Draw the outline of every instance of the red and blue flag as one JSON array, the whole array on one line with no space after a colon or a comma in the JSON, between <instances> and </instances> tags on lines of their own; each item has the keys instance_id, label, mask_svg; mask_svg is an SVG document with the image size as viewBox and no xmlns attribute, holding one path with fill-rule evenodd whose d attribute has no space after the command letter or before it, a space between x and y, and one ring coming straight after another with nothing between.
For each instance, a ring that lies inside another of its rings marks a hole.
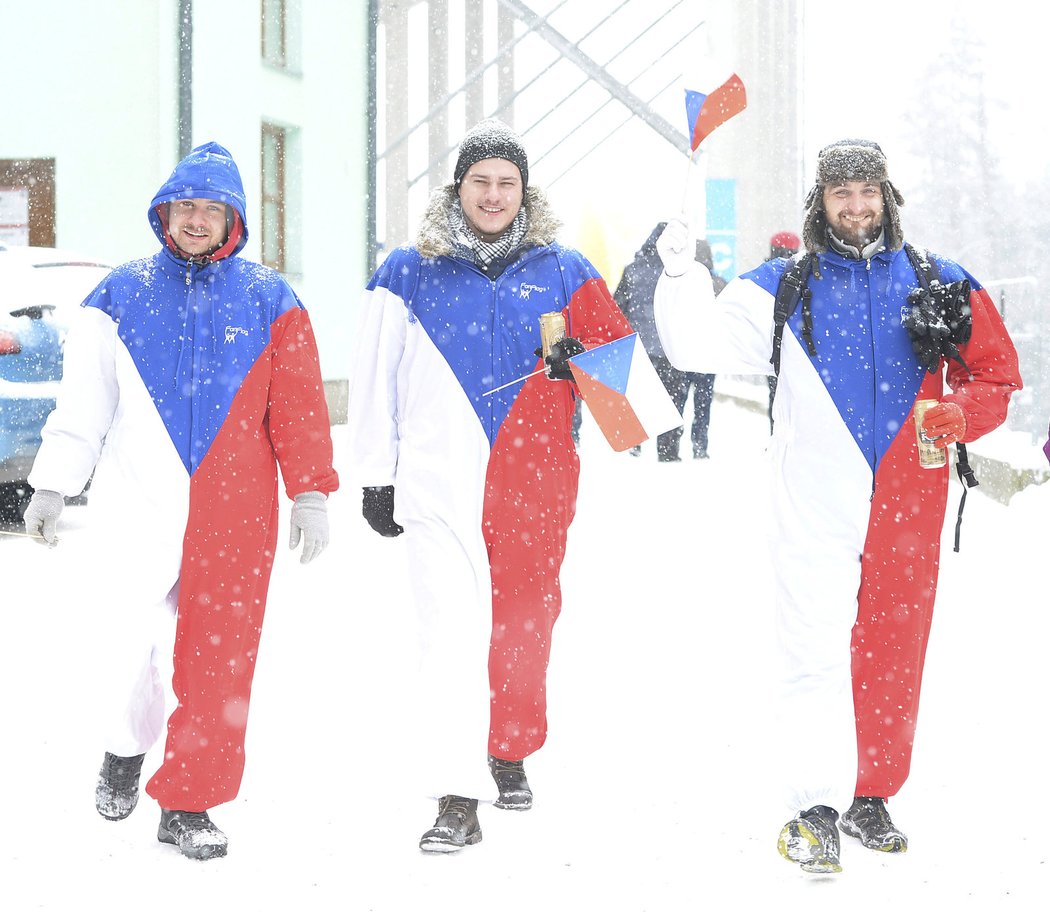
<instances>
[{"instance_id":1,"label":"red and blue flag","mask_svg":"<svg viewBox=\"0 0 1050 912\"><path fill-rule=\"evenodd\" d=\"M593 418L612 448L619 453L683 424L683 419L665 389L636 333L593 348L571 358L568 362L579 391Z\"/></svg>"},{"instance_id":2,"label":"red and blue flag","mask_svg":"<svg viewBox=\"0 0 1050 912\"><path fill-rule=\"evenodd\" d=\"M688 89L684 92L692 152L696 151L704 139L712 132L746 107L746 91L740 78L734 73L727 81L708 94Z\"/></svg>"}]
</instances>

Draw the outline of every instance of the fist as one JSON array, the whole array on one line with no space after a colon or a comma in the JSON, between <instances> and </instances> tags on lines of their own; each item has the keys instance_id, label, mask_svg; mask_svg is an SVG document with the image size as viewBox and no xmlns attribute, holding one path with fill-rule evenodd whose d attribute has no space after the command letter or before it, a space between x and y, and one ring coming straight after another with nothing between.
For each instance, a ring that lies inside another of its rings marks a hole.
<instances>
[{"instance_id":1,"label":"fist","mask_svg":"<svg viewBox=\"0 0 1050 912\"><path fill-rule=\"evenodd\" d=\"M952 444L957 442L965 435L966 427L965 416L960 406L953 402L942 402L929 408L923 416L922 427L923 433L932 440L935 447L943 449Z\"/></svg>"},{"instance_id":2,"label":"fist","mask_svg":"<svg viewBox=\"0 0 1050 912\"><path fill-rule=\"evenodd\" d=\"M689 229L685 223L679 220L670 220L656 242L657 251L664 266L665 273L671 277L676 277L685 273L695 258L690 244Z\"/></svg>"}]
</instances>

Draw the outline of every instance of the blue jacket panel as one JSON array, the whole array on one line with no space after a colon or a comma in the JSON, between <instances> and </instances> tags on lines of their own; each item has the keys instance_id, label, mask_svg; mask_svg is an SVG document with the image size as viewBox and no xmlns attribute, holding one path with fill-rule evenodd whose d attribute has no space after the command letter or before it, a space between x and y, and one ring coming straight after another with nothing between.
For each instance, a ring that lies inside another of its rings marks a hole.
<instances>
[{"instance_id":1,"label":"blue jacket panel","mask_svg":"<svg viewBox=\"0 0 1050 912\"><path fill-rule=\"evenodd\" d=\"M854 260L832 252L820 253L808 283L813 319L814 365L848 428L874 471L911 411L925 372L912 349L910 339L901 322L908 294L921 284L904 250L879 252L869 260ZM775 258L744 275L775 297L780 279L793 260ZM975 289L980 285L954 262L940 258L933 259L945 282L967 277ZM801 305L788 320L788 327L805 349Z\"/></svg>"},{"instance_id":2,"label":"blue jacket panel","mask_svg":"<svg viewBox=\"0 0 1050 912\"><path fill-rule=\"evenodd\" d=\"M475 265L457 257L423 258L414 247L401 247L390 254L373 277L368 290L383 286L405 302L411 320L419 322L454 372L492 443L522 387L519 383L485 396L486 392L535 371L540 363L534 351L540 346L539 315L564 310L577 290L589 280L599 278L591 265L577 253L556 243L527 249L494 280L484 275Z\"/></svg>"}]
</instances>

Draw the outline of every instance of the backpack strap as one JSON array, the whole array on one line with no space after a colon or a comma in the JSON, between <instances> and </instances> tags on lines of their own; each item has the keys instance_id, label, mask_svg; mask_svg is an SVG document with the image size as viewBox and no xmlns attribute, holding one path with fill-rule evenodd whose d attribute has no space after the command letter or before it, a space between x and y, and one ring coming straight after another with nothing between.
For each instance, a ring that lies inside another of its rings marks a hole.
<instances>
[{"instance_id":1,"label":"backpack strap","mask_svg":"<svg viewBox=\"0 0 1050 912\"><path fill-rule=\"evenodd\" d=\"M920 254L911 244L905 242L903 246L906 254L921 285L927 290L934 283L939 283L941 279L938 270L924 253Z\"/></svg>"},{"instance_id":2,"label":"backpack strap","mask_svg":"<svg viewBox=\"0 0 1050 912\"><path fill-rule=\"evenodd\" d=\"M979 484L974 472L969 463L966 445L961 443L956 443L957 458L956 467L959 478L963 486L963 490L960 500L955 529L954 546L954 552L960 552L960 534L963 510L965 505L968 489Z\"/></svg>"},{"instance_id":3,"label":"backpack strap","mask_svg":"<svg viewBox=\"0 0 1050 912\"><path fill-rule=\"evenodd\" d=\"M810 252L799 258L793 260L780 279L774 302L774 321L772 355L770 361L774 369L775 375L779 376L783 335L787 321L798 307L799 301L803 300L803 335L809 354L815 357L816 351L812 336L813 325L810 304L811 294L807 286L809 276L814 267L815 255Z\"/></svg>"}]
</instances>

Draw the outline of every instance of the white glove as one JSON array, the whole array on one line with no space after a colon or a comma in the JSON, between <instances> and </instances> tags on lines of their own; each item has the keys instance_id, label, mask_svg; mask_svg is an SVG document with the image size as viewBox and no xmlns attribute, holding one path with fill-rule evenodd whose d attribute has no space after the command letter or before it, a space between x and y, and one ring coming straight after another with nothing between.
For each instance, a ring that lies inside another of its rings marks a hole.
<instances>
[{"instance_id":1,"label":"white glove","mask_svg":"<svg viewBox=\"0 0 1050 912\"><path fill-rule=\"evenodd\" d=\"M675 219L668 222L656 243L656 247L664 266L665 273L672 278L683 275L695 260L695 249L690 239L689 228L684 222Z\"/></svg>"},{"instance_id":2,"label":"white glove","mask_svg":"<svg viewBox=\"0 0 1050 912\"><path fill-rule=\"evenodd\" d=\"M322 553L329 543L329 525L327 513L326 497L323 493L314 491L300 494L295 497L290 518L290 548L294 550L302 537L303 547L300 563L307 564Z\"/></svg>"},{"instance_id":3,"label":"white glove","mask_svg":"<svg viewBox=\"0 0 1050 912\"><path fill-rule=\"evenodd\" d=\"M36 490L25 510L23 517L26 533L39 543L53 547L57 545L57 521L64 507L64 498L62 494L49 490Z\"/></svg>"}]
</instances>

